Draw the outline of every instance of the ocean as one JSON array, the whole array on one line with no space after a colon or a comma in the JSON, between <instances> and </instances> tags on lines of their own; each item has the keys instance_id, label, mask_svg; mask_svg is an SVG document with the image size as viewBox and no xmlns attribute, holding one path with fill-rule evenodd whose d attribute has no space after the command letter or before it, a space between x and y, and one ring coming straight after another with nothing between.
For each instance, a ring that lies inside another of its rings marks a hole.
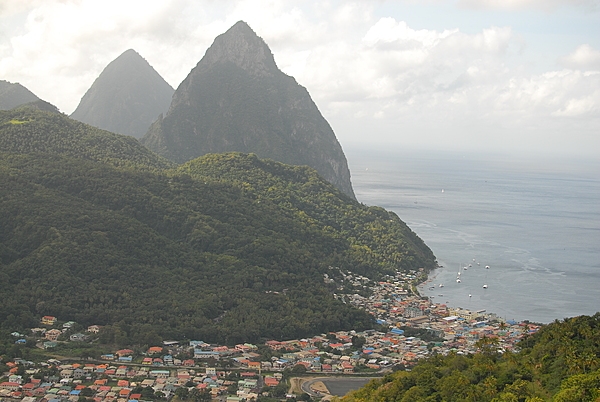
<instances>
[{"instance_id":1,"label":"ocean","mask_svg":"<svg viewBox=\"0 0 600 402\"><path fill-rule=\"evenodd\" d=\"M456 307L493 312L506 319L546 323L578 315L591 315L600 310L600 165L599 161L513 159L487 155L400 150L368 150L351 147L345 150L357 199L367 205L377 205L394 212L416 232L434 252L441 267L430 274L430 283L420 289L422 294L432 297L434 302Z\"/></svg>"}]
</instances>

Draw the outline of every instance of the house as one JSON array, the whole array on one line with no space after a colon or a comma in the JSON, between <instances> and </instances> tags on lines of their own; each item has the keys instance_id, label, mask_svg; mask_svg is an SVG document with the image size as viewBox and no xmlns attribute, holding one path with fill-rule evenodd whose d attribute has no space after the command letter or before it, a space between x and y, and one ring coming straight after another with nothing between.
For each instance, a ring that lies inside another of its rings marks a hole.
<instances>
[{"instance_id":1,"label":"house","mask_svg":"<svg viewBox=\"0 0 600 402\"><path fill-rule=\"evenodd\" d=\"M87 337L84 334L78 333L74 334L73 334L69 336L70 341L78 342L82 342L85 341Z\"/></svg>"},{"instance_id":2,"label":"house","mask_svg":"<svg viewBox=\"0 0 600 402\"><path fill-rule=\"evenodd\" d=\"M344 362L341 365L344 373L352 373L354 372L354 368L350 363Z\"/></svg>"},{"instance_id":3,"label":"house","mask_svg":"<svg viewBox=\"0 0 600 402\"><path fill-rule=\"evenodd\" d=\"M194 349L194 358L197 359L202 359L213 358L217 360L220 358L220 354L218 352L212 351L205 351L198 349Z\"/></svg>"},{"instance_id":4,"label":"house","mask_svg":"<svg viewBox=\"0 0 600 402\"><path fill-rule=\"evenodd\" d=\"M120 357L121 356L126 356L133 355L134 351L130 349L122 349L115 352L115 356L116 355Z\"/></svg>"},{"instance_id":5,"label":"house","mask_svg":"<svg viewBox=\"0 0 600 402\"><path fill-rule=\"evenodd\" d=\"M275 377L270 377L268 376L264 378L264 382L265 386L272 387L278 386L279 382Z\"/></svg>"},{"instance_id":6,"label":"house","mask_svg":"<svg viewBox=\"0 0 600 402\"><path fill-rule=\"evenodd\" d=\"M250 351L250 347L244 344L237 344L239 345L235 345L235 350L242 352L246 352Z\"/></svg>"},{"instance_id":7,"label":"house","mask_svg":"<svg viewBox=\"0 0 600 402\"><path fill-rule=\"evenodd\" d=\"M46 331L46 329L44 328L32 328L31 331L35 336L40 335L44 335L44 334Z\"/></svg>"},{"instance_id":8,"label":"house","mask_svg":"<svg viewBox=\"0 0 600 402\"><path fill-rule=\"evenodd\" d=\"M170 371L168 370L153 370L149 372L150 377L159 378L163 378L165 379L169 377L170 375Z\"/></svg>"},{"instance_id":9,"label":"house","mask_svg":"<svg viewBox=\"0 0 600 402\"><path fill-rule=\"evenodd\" d=\"M49 325L51 326L56 324L57 320L57 318L53 316L44 316L43 318L42 316L41 323L44 325Z\"/></svg>"},{"instance_id":10,"label":"house","mask_svg":"<svg viewBox=\"0 0 600 402\"><path fill-rule=\"evenodd\" d=\"M90 325L92 326L88 326L87 331L93 333L98 334L100 330L100 326L96 325Z\"/></svg>"},{"instance_id":11,"label":"house","mask_svg":"<svg viewBox=\"0 0 600 402\"><path fill-rule=\"evenodd\" d=\"M61 326L65 329L68 329L72 328L75 324L75 322L73 321L69 321L65 323Z\"/></svg>"},{"instance_id":12,"label":"house","mask_svg":"<svg viewBox=\"0 0 600 402\"><path fill-rule=\"evenodd\" d=\"M154 347L150 347L147 352L148 355L159 354L161 354L163 350L163 348L158 346L152 346Z\"/></svg>"},{"instance_id":13,"label":"house","mask_svg":"<svg viewBox=\"0 0 600 402\"><path fill-rule=\"evenodd\" d=\"M18 391L21 385L15 382L12 382L6 381L2 383L0 383L0 389L6 389L12 391Z\"/></svg>"},{"instance_id":14,"label":"house","mask_svg":"<svg viewBox=\"0 0 600 402\"><path fill-rule=\"evenodd\" d=\"M45 338L50 341L56 341L58 338L62 333L60 330L56 329L52 329L50 330L45 332Z\"/></svg>"}]
</instances>

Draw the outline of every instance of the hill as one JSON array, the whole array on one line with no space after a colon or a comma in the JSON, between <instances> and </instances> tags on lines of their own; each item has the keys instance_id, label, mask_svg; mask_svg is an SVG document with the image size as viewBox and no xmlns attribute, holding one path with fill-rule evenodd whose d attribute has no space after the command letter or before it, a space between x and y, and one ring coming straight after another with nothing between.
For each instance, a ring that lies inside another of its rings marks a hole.
<instances>
[{"instance_id":1,"label":"hill","mask_svg":"<svg viewBox=\"0 0 600 402\"><path fill-rule=\"evenodd\" d=\"M108 132L71 119L46 102L40 101L18 107L8 111L0 111L0 148L2 152L23 154L36 153L46 153L81 158L118 165L134 165L138 167L157 168L165 168L174 166L174 164L158 156L141 145L133 138Z\"/></svg>"},{"instance_id":2,"label":"hill","mask_svg":"<svg viewBox=\"0 0 600 402\"><path fill-rule=\"evenodd\" d=\"M262 158L267 158L293 165L307 165L313 168L347 195L354 198L347 161L333 131L312 100L307 90L277 68L272 53L264 41L254 33L246 23L240 21L216 39L205 55L176 90L168 113L156 121L142 140L143 144L168 159L181 163L205 154L237 151L256 154Z\"/></svg>"},{"instance_id":3,"label":"hill","mask_svg":"<svg viewBox=\"0 0 600 402\"><path fill-rule=\"evenodd\" d=\"M332 297L337 288L323 279L330 266L364 274L374 279L392 271L435 267L434 254L391 212L357 203L307 167L285 165L246 154L208 155L173 168L128 138L91 127L55 113L25 108L0 113L0 207L3 212L0 221L0 321L6 329L36 324L39 315L55 315L60 319L107 326L117 344L146 343L158 337L233 343L269 338L285 339L334 330L367 328L373 325L371 316Z\"/></svg>"},{"instance_id":4,"label":"hill","mask_svg":"<svg viewBox=\"0 0 600 402\"><path fill-rule=\"evenodd\" d=\"M129 49L107 65L82 98L76 110L72 113L71 117L82 122L113 132L132 136L138 138L142 137L157 117L168 110L174 90L156 71L152 66L133 49Z\"/></svg>"},{"instance_id":5,"label":"hill","mask_svg":"<svg viewBox=\"0 0 600 402\"><path fill-rule=\"evenodd\" d=\"M528 336L519 343L520 353L500 353L493 338L483 338L477 341L480 352L473 355L459 355L453 352L447 356L436 356L419 362L409 371L399 371L369 384L365 387L342 398L341 402L436 401L527 401L532 402L539 401L574 402L597 401L600 396L600 312L591 317L585 316L570 318L547 325L535 334Z\"/></svg>"},{"instance_id":6,"label":"hill","mask_svg":"<svg viewBox=\"0 0 600 402\"><path fill-rule=\"evenodd\" d=\"M0 110L8 110L23 104L39 100L39 98L25 87L18 83L11 83L0 79Z\"/></svg>"}]
</instances>

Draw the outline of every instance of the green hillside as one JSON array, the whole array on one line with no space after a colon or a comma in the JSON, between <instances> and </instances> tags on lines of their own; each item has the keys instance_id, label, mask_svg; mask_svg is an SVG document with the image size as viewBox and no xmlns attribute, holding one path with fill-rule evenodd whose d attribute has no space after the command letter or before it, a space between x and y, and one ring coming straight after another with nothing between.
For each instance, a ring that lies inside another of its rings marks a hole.
<instances>
[{"instance_id":1,"label":"green hillside","mask_svg":"<svg viewBox=\"0 0 600 402\"><path fill-rule=\"evenodd\" d=\"M109 326L108 337L119 343L150 343L151 339L184 337L230 343L268 338L287 339L332 330L371 327L372 317L333 298L334 287L323 280L331 265L373 277L399 269L433 268L436 260L428 248L397 216L380 208L361 206L306 167L293 167L243 154L208 155L175 168L137 144L136 140L89 127L60 114L20 108L0 115L0 210L0 299L0 323L6 330L35 325L41 315L55 315L60 319Z\"/></svg>"},{"instance_id":2,"label":"green hillside","mask_svg":"<svg viewBox=\"0 0 600 402\"><path fill-rule=\"evenodd\" d=\"M34 103L6 111L0 111L0 150L4 152L25 154L37 152L48 153L108 163L119 166L132 166L148 168L164 168L173 167L172 163L158 156L139 144L137 140L131 137L111 133L68 118L63 114L56 111L51 111L46 107Z\"/></svg>"},{"instance_id":3,"label":"green hillside","mask_svg":"<svg viewBox=\"0 0 600 402\"><path fill-rule=\"evenodd\" d=\"M474 355L460 355L453 353L447 356L435 356L419 362L409 371L399 371L369 384L365 387L342 398L340 402L391 402L403 401L418 402L422 401L535 402L540 401L573 402L598 401L600 397L600 312L591 317L585 316L571 318L542 327L538 332L522 340L519 345L522 350L518 353L499 353L493 338L483 338L478 341L480 352Z\"/></svg>"}]
</instances>

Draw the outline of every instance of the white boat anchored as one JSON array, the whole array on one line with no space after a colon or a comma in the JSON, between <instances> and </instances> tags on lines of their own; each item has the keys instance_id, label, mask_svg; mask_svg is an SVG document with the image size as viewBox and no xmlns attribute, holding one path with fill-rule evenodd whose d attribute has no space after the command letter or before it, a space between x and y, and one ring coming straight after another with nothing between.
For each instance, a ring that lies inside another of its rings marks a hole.
<instances>
[{"instance_id":1,"label":"white boat anchored","mask_svg":"<svg viewBox=\"0 0 600 402\"><path fill-rule=\"evenodd\" d=\"M487 283L486 285L485 283L483 286L484 289L487 289L488 287Z\"/></svg>"}]
</instances>

